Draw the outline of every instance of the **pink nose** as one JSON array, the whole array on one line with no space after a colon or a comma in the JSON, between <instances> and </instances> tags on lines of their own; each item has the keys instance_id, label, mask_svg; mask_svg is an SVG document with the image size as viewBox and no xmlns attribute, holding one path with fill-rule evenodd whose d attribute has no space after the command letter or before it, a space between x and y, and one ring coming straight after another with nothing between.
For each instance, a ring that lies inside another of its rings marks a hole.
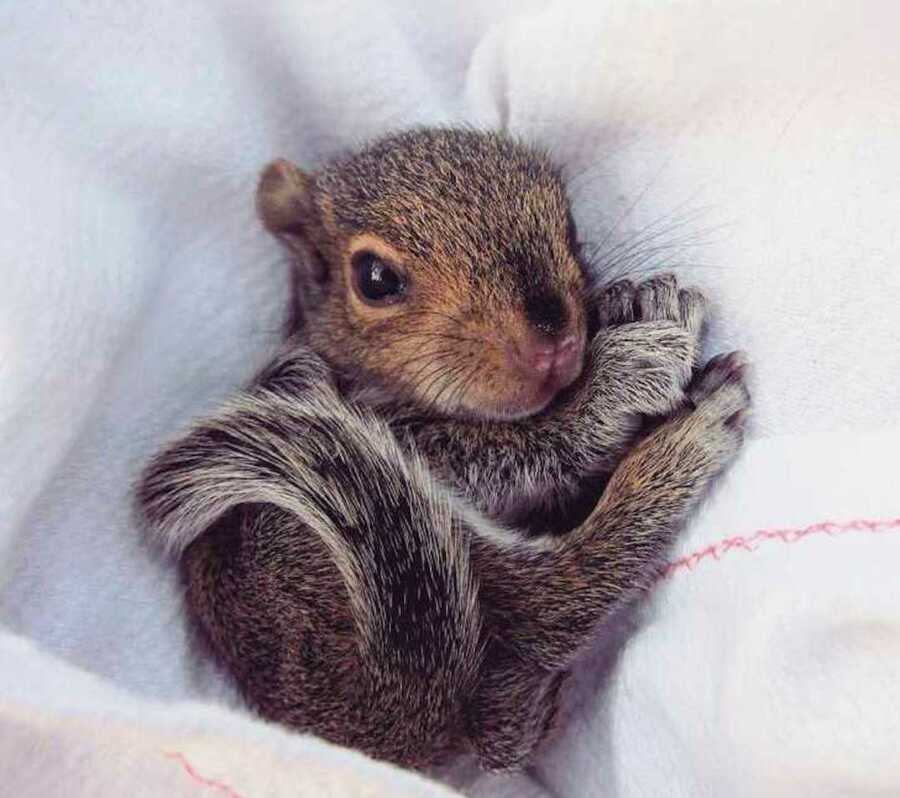
<instances>
[{"instance_id":1,"label":"pink nose","mask_svg":"<svg viewBox=\"0 0 900 798\"><path fill-rule=\"evenodd\" d=\"M548 341L544 339L530 339L519 344L517 359L522 369L540 379L555 376L560 385L568 385L580 371L584 348L583 340L575 334L570 334L558 341Z\"/></svg>"}]
</instances>

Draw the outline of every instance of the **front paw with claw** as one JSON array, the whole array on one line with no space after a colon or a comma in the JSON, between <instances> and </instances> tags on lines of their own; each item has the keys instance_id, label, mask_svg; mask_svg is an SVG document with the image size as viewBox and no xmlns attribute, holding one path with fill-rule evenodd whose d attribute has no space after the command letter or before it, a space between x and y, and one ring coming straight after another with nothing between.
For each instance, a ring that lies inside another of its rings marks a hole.
<instances>
[{"instance_id":1,"label":"front paw with claw","mask_svg":"<svg viewBox=\"0 0 900 798\"><path fill-rule=\"evenodd\" d=\"M637 322L668 321L676 323L693 334L699 339L702 335L706 316L707 304L701 292L693 288L679 288L676 277L668 272L646 280L636 285L629 280L619 280L605 287L598 296L596 303L596 315L601 328Z\"/></svg>"},{"instance_id":2,"label":"front paw with claw","mask_svg":"<svg viewBox=\"0 0 900 798\"><path fill-rule=\"evenodd\" d=\"M666 439L665 449L674 460L690 466L698 480L714 477L726 467L742 447L747 417L750 411L751 399L746 381L747 359L741 351L714 356L698 373L687 388L687 404L654 433L653 439Z\"/></svg>"},{"instance_id":3,"label":"front paw with claw","mask_svg":"<svg viewBox=\"0 0 900 798\"><path fill-rule=\"evenodd\" d=\"M601 328L594 340L592 353L600 376L618 385L624 406L629 412L652 416L668 415L684 403L686 388L701 357L701 346L706 314L706 300L697 289L679 288L676 277L664 273L636 285L628 280L621 280L608 285L597 298L596 311Z\"/></svg>"},{"instance_id":4,"label":"front paw with claw","mask_svg":"<svg viewBox=\"0 0 900 798\"><path fill-rule=\"evenodd\" d=\"M630 324L601 331L592 342L591 354L594 365L593 380L595 390L610 395L610 402L622 413L652 416L666 416L684 404L686 388L691 379L694 364L699 356L698 342L692 334L673 322L657 321L638 324Z\"/></svg>"}]
</instances>

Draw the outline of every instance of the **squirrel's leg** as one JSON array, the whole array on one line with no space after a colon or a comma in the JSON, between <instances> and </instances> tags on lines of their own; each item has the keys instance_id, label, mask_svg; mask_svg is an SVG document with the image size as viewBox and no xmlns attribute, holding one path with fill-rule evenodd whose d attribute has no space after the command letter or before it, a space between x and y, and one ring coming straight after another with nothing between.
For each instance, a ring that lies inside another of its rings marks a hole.
<instances>
[{"instance_id":1,"label":"squirrel's leg","mask_svg":"<svg viewBox=\"0 0 900 798\"><path fill-rule=\"evenodd\" d=\"M481 684L470 710L472 730L491 729L487 737L473 741L491 766L508 767L521 763L534 732L522 733L533 720L533 706L527 703L517 712L518 724L511 719L499 726L490 718L494 706L515 708L510 696L515 677L505 673L515 661L523 681L535 688L548 674L567 669L578 651L612 610L651 584L677 529L710 484L739 450L742 440L742 421L750 401L743 379L743 362L737 354L713 358L688 392L692 407L676 414L630 452L614 472L599 503L582 525L564 537L546 537L503 544L495 537L474 533L471 554L479 582L488 640Z\"/></svg>"},{"instance_id":2,"label":"squirrel's leg","mask_svg":"<svg viewBox=\"0 0 900 798\"><path fill-rule=\"evenodd\" d=\"M417 448L425 457L433 471L480 510L497 519L518 521L524 509L574 496L583 477L611 472L640 428L643 416L667 416L682 403L686 386L699 359L706 303L699 291L679 288L672 275L662 275L635 286L626 280L612 284L598 298L598 307L605 326L591 342L584 376L569 393L543 414L519 422L435 421L394 425L411 431Z\"/></svg>"},{"instance_id":3,"label":"squirrel's leg","mask_svg":"<svg viewBox=\"0 0 900 798\"><path fill-rule=\"evenodd\" d=\"M466 732L482 767L494 770L511 770L525 765L532 753L551 730L556 717L560 689L567 675L566 671L546 671L524 663L508 650L502 653L493 645L483 668L478 688L467 707L466 718Z\"/></svg>"}]
</instances>

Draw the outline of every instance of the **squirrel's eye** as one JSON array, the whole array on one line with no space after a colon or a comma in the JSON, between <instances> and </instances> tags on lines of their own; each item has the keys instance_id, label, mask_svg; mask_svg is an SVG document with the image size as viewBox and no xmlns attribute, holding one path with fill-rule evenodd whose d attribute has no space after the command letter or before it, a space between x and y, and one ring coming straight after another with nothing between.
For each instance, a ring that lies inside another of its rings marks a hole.
<instances>
[{"instance_id":1,"label":"squirrel's eye","mask_svg":"<svg viewBox=\"0 0 900 798\"><path fill-rule=\"evenodd\" d=\"M399 301L403 298L406 288L406 282L402 275L393 267L369 252L363 252L354 259L354 273L356 290L365 301L371 304L388 304Z\"/></svg>"}]
</instances>

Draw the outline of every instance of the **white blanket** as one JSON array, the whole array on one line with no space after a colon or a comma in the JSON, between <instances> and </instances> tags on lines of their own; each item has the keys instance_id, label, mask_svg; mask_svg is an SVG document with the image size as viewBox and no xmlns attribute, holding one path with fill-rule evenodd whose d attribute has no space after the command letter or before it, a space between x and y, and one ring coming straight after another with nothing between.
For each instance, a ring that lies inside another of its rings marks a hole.
<instances>
[{"instance_id":1,"label":"white blanket","mask_svg":"<svg viewBox=\"0 0 900 798\"><path fill-rule=\"evenodd\" d=\"M164 438L242 383L272 352L286 298L285 264L253 218L252 195L257 168L277 154L308 165L376 133L414 123L463 121L502 127L551 148L570 174L580 230L608 274L673 267L715 301L710 351L741 346L754 357L755 422L748 451L686 534L673 558L686 557L657 590L620 655L621 628L588 654L573 683L563 734L527 775L514 781L457 776L455 784L485 796L545 789L557 795L878 795L899 792L900 685L891 672L900 650L900 589L896 575L900 505L892 477L900 435L900 274L894 262L900 243L900 14L893 3L555 2L240 2L167 0L150 4L33 0L0 6L0 461L0 609L6 630L0 648L0 766L14 774L32 724L68 730L41 760L48 783L69 795L84 760L57 752L101 738L105 720L127 701L235 701L225 681L191 654L173 572L141 540L128 499L133 475ZM227 781L229 763L248 794L283 794L274 786L261 787L230 752L243 733L302 775L309 752L288 751L281 732L229 714L231 744L221 741L216 778ZM50 696L82 684L78 667L97 674L91 701L75 706ZM121 763L123 734L109 737L91 772ZM194 711L173 709L171 735ZM45 655L12 635L35 640Z\"/></svg>"}]
</instances>

